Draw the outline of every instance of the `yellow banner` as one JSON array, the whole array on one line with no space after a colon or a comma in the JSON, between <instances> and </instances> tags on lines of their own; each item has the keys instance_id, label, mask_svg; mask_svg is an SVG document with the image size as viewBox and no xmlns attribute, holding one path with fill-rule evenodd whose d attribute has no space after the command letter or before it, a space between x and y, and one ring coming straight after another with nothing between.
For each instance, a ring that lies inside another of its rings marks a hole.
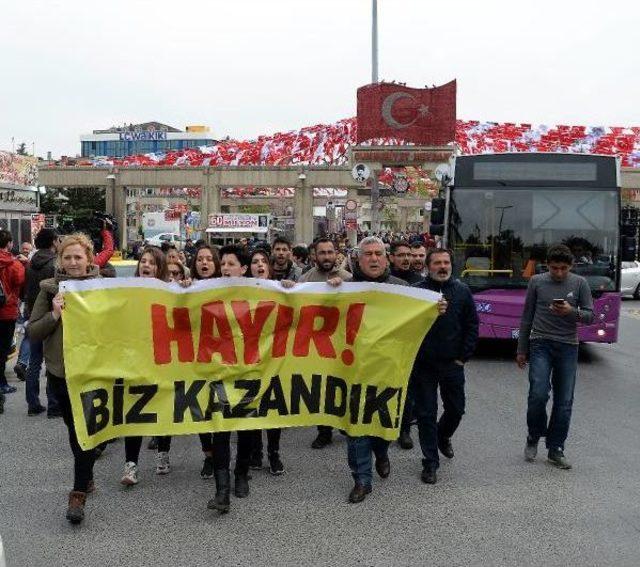
<instances>
[{"instance_id":1,"label":"yellow banner","mask_svg":"<svg viewBox=\"0 0 640 567\"><path fill-rule=\"evenodd\" d=\"M397 438L411 368L420 344L437 315L438 294L414 288L384 284L346 283L335 289L324 283L300 284L286 291L278 282L240 278L201 281L186 289L151 279L131 278L64 282L64 356L68 386L79 443L85 450L115 437L189 434L203 432L323 425L339 428L354 436L373 435L389 440Z\"/></svg>"}]
</instances>

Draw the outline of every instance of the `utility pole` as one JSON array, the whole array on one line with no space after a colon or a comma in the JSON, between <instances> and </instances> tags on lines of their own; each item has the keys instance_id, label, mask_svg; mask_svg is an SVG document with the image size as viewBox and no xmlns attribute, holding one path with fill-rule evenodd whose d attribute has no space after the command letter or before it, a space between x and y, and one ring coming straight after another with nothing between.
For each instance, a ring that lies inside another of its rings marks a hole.
<instances>
[{"instance_id":1,"label":"utility pole","mask_svg":"<svg viewBox=\"0 0 640 567\"><path fill-rule=\"evenodd\" d=\"M379 191L378 178L377 172L372 169L371 176L371 229L374 233L380 231ZM372 84L378 83L378 34L377 23L378 19L377 14L377 0L372 0Z\"/></svg>"}]
</instances>

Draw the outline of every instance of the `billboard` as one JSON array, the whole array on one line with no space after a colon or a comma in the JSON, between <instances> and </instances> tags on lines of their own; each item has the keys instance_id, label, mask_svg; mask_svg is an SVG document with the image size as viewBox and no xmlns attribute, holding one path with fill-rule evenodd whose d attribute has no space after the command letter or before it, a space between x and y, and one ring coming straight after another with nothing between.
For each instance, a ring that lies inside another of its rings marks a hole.
<instances>
[{"instance_id":1,"label":"billboard","mask_svg":"<svg viewBox=\"0 0 640 567\"><path fill-rule=\"evenodd\" d=\"M268 232L271 214L253 214L231 213L223 214L219 213L209 214L207 232L235 232L242 233L246 232L259 233L264 233Z\"/></svg>"}]
</instances>

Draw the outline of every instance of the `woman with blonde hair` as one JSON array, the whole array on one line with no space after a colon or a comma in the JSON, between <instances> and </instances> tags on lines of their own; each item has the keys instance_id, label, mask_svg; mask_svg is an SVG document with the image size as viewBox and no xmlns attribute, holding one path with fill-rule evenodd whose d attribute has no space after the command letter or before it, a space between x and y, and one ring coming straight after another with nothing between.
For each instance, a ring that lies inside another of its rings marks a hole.
<instances>
[{"instance_id":1,"label":"woman with blonde hair","mask_svg":"<svg viewBox=\"0 0 640 567\"><path fill-rule=\"evenodd\" d=\"M70 280L87 280L99 277L99 269L94 263L93 245L85 234L72 234L64 238L58 248L56 270L54 278L43 280L30 317L29 334L33 340L43 341L43 349L47 375L51 389L59 405L64 422L68 430L69 443L74 457L74 482L73 489L70 493L66 517L72 524L79 524L84 519L84 510L87 494L94 491L93 472L95 453L93 449L85 451L79 445L73 419L69 394L66 381L63 348L63 329L61 316L65 305L64 297L59 290L59 283Z\"/></svg>"}]
</instances>

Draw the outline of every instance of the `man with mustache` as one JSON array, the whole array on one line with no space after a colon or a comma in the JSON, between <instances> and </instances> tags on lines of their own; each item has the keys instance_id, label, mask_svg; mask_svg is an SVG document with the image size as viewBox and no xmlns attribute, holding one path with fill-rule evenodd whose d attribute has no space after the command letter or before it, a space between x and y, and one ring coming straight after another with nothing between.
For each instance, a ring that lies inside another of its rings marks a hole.
<instances>
[{"instance_id":1,"label":"man with mustache","mask_svg":"<svg viewBox=\"0 0 640 567\"><path fill-rule=\"evenodd\" d=\"M334 243L331 239L325 237L316 240L314 246L316 259L315 266L300 276L298 283L335 281L335 278L340 278L341 281L351 281L353 275L336 265L337 254ZM318 434L316 438L312 443L311 447L315 449L321 449L332 443L332 428L328 426L318 426Z\"/></svg>"},{"instance_id":2,"label":"man with mustache","mask_svg":"<svg viewBox=\"0 0 640 567\"><path fill-rule=\"evenodd\" d=\"M421 478L424 483L436 484L439 464L438 450L450 460L454 455L451 439L460 422L465 410L464 365L472 355L477 344L479 323L474 301L468 286L452 277L452 252L445 249L431 249L427 255L426 264L429 274L425 279L415 286L442 293L447 303L446 313L437 318L424 340L415 361L410 383L409 393L414 402L414 413L417 419L421 449L423 454L423 469ZM443 414L438 422L438 386L443 406Z\"/></svg>"}]
</instances>

